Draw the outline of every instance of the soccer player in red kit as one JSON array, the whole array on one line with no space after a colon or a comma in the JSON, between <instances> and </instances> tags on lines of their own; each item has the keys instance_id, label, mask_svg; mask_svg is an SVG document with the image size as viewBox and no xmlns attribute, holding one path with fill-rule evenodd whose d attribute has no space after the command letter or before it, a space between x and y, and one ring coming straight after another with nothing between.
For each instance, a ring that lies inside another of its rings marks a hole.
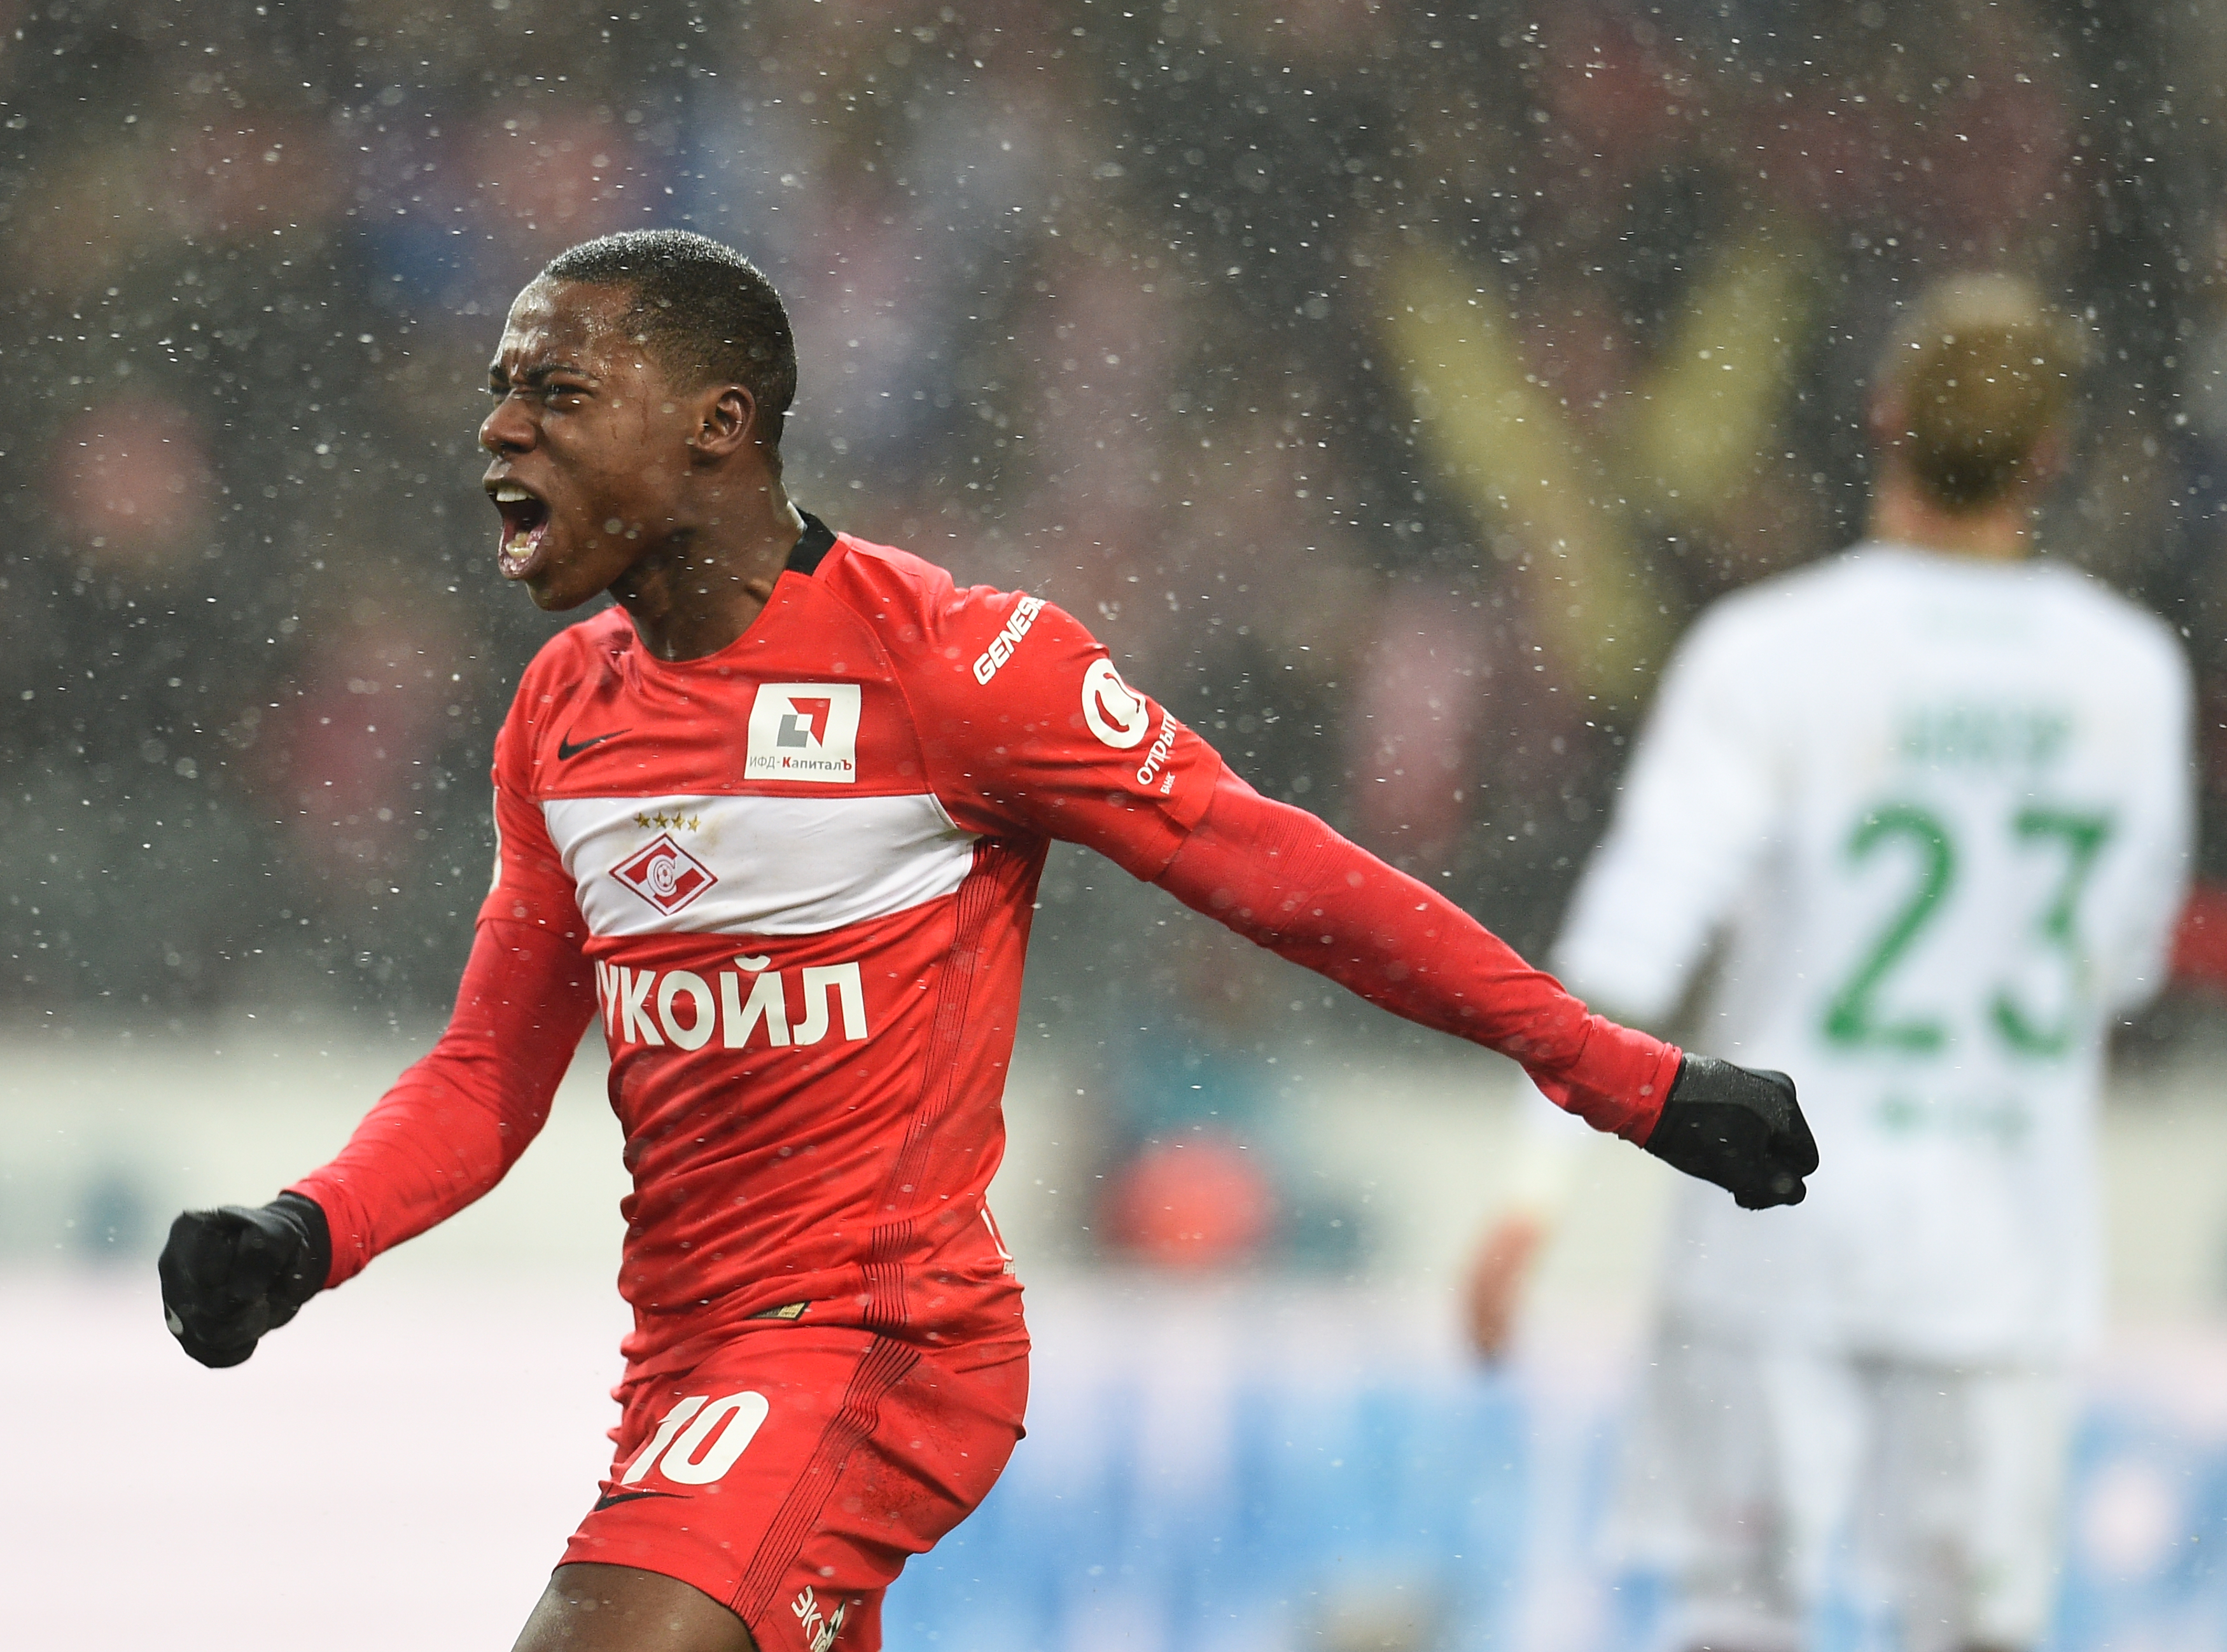
<instances>
[{"instance_id":1,"label":"soccer player in red kit","mask_svg":"<svg viewBox=\"0 0 2227 1652\"><path fill-rule=\"evenodd\" d=\"M778 440L796 380L791 333L777 295L742 256L702 237L660 231L609 237L562 253L515 300L492 367L486 487L501 519L499 570L553 611L609 593L617 604L552 639L528 667L495 748L497 864L450 1025L331 1161L266 1204L182 1215L160 1262L169 1330L205 1365L236 1364L307 1299L488 1191L536 1133L584 1028L601 1017L632 1182L620 1287L635 1311L611 1467L517 1644L531 1652L873 1652L884 1588L986 1494L1019 1437L1027 1380L1021 1292L985 1200L1003 1149L1001 1107L1034 894L1050 839L1084 843L1248 937L1402 1015L1514 1056L1558 1103L1759 1207L1798 1200L1816 1158L1789 1082L1697 1057L1595 1017L1440 896L1243 783L1196 733L1129 685L1081 624L1034 596L956 586L944 570L801 514L782 489Z\"/></svg>"}]
</instances>

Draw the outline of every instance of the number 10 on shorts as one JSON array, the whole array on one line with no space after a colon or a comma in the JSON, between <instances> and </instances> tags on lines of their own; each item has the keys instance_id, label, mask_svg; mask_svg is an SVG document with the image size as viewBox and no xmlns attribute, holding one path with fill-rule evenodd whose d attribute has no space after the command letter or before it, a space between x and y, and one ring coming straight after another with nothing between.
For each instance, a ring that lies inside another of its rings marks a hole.
<instances>
[{"instance_id":1,"label":"number 10 on shorts","mask_svg":"<svg viewBox=\"0 0 2227 1652\"><path fill-rule=\"evenodd\" d=\"M628 1465L621 1479L622 1484L635 1485L661 1462L661 1472L667 1480L682 1484L702 1485L718 1482L733 1465L768 1417L770 1405L761 1394L744 1390L715 1400L703 1394L681 1399L663 1418L649 1443Z\"/></svg>"}]
</instances>

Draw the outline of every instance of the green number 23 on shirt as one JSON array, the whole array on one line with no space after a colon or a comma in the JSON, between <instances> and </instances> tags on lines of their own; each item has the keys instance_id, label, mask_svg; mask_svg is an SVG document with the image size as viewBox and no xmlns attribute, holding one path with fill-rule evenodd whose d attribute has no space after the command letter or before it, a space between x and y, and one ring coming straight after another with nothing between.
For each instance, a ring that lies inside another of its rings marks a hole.
<instances>
[{"instance_id":1,"label":"green number 23 on shirt","mask_svg":"<svg viewBox=\"0 0 2227 1652\"><path fill-rule=\"evenodd\" d=\"M1829 998L1822 1028L1829 1041L1847 1047L1883 1047L1924 1054L1942 1049L1947 1035L1940 1022L1926 1018L1883 1020L1875 1003L1886 981L1949 901L1956 882L1959 852L1950 830L1937 814L1917 805L1896 802L1867 812L1851 835L1845 853L1852 864L1864 862L1892 839L1905 839L1917 852L1917 877L1908 894L1843 984ZM2034 915L2032 932L2038 944L2059 956L2076 984L2085 969L2077 922L2083 890L2113 830L2112 817L2030 806L2012 815L2007 829L2021 847L2054 844L2064 855L2063 871L2048 900ZM2013 1051L2032 1056L2055 1056L2071 1047L2074 1017L2070 1005L2054 1025L2038 1025L2008 986L1997 986L1990 996L1988 1021Z\"/></svg>"}]
</instances>

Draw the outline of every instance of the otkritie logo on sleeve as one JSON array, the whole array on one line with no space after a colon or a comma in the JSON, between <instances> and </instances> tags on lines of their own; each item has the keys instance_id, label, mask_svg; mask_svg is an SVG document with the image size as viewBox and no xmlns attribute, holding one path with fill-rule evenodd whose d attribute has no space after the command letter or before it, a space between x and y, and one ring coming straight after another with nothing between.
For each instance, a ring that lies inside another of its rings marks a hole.
<instances>
[{"instance_id":1,"label":"otkritie logo on sleeve","mask_svg":"<svg viewBox=\"0 0 2227 1652\"><path fill-rule=\"evenodd\" d=\"M1084 718L1093 735L1103 743L1116 749L1132 749L1144 741L1151 717L1145 702L1130 689L1109 660L1102 657L1094 660L1084 675L1081 697Z\"/></svg>"}]
</instances>

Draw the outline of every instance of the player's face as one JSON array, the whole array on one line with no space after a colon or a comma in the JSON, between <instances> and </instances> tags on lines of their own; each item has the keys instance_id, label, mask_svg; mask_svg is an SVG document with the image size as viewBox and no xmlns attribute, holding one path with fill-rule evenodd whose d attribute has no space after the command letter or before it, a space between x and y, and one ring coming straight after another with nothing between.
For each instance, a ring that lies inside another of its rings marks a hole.
<instances>
[{"instance_id":1,"label":"player's face","mask_svg":"<svg viewBox=\"0 0 2227 1652\"><path fill-rule=\"evenodd\" d=\"M667 385L665 373L622 330L630 295L616 288L536 280L514 302L489 375L495 405L480 429L480 443L492 456L483 482L501 518L497 564L504 577L523 584L540 609L566 610L604 590L682 526L694 418L692 399Z\"/></svg>"}]
</instances>

